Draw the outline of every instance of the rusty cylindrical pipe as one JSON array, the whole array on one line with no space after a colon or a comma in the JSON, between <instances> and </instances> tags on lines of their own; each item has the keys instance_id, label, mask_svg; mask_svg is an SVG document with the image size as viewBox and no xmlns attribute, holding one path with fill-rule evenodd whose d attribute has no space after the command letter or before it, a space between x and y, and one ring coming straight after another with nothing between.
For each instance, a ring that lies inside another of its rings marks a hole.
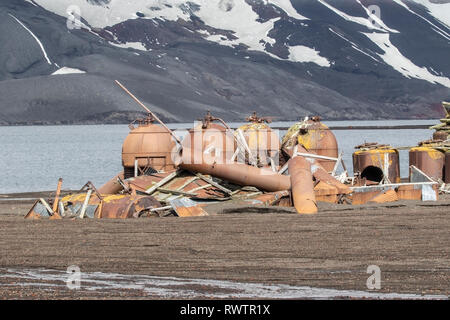
<instances>
[{"instance_id":1,"label":"rusty cylindrical pipe","mask_svg":"<svg viewBox=\"0 0 450 320\"><path fill-rule=\"evenodd\" d=\"M290 175L292 194L294 206L299 214L314 214L318 211L316 202L315 198L313 180L311 170L311 163L301 156L298 156L291 159L288 164L288 168Z\"/></svg>"},{"instance_id":2,"label":"rusty cylindrical pipe","mask_svg":"<svg viewBox=\"0 0 450 320\"><path fill-rule=\"evenodd\" d=\"M315 180L325 182L337 188L340 194L350 194L351 192L350 188L336 179L326 171L318 161L314 158L307 158L306 160L311 163L311 171ZM297 151L298 152L306 154L309 153L305 148L300 145L296 145ZM293 154L294 148L290 149L283 149L284 152L292 156Z\"/></svg>"},{"instance_id":3,"label":"rusty cylindrical pipe","mask_svg":"<svg viewBox=\"0 0 450 320\"><path fill-rule=\"evenodd\" d=\"M118 183L117 178L125 179L124 178L124 172L122 171L111 179L98 189L99 194L115 194L119 193L122 189L122 186Z\"/></svg>"},{"instance_id":4,"label":"rusty cylindrical pipe","mask_svg":"<svg viewBox=\"0 0 450 320\"><path fill-rule=\"evenodd\" d=\"M211 164L201 163L199 164L193 163L192 159L202 159L201 151L183 148L181 159L180 167L186 170L206 174L229 181L236 184L244 186L253 186L263 190L273 192L277 191L290 190L291 185L289 176L278 174L269 169L257 168L246 164L238 163L227 163L223 164L217 163ZM194 153L200 153L200 155L193 156Z\"/></svg>"}]
</instances>

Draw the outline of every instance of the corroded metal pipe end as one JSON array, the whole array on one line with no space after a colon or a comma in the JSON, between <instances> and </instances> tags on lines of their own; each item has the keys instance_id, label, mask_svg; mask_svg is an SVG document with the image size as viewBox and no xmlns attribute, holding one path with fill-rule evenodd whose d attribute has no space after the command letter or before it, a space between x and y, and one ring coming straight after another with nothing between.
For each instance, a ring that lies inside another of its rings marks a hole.
<instances>
[{"instance_id":1,"label":"corroded metal pipe end","mask_svg":"<svg viewBox=\"0 0 450 320\"><path fill-rule=\"evenodd\" d=\"M310 162L304 158L300 156L290 159L288 164L291 182L292 194L294 206L299 214L314 214L318 212L314 191L314 188Z\"/></svg>"}]
</instances>

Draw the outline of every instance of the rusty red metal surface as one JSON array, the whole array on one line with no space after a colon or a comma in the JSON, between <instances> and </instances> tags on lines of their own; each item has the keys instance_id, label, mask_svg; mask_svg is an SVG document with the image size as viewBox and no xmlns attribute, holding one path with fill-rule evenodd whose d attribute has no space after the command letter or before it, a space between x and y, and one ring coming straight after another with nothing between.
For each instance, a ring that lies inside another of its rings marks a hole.
<instances>
[{"instance_id":1,"label":"rusty red metal surface","mask_svg":"<svg viewBox=\"0 0 450 320\"><path fill-rule=\"evenodd\" d=\"M315 196L314 191L313 179L311 171L311 165L309 161L299 155L298 157L291 158L288 163L292 189L292 195L294 206L299 214L312 214L317 213L318 209L317 208Z\"/></svg>"},{"instance_id":2,"label":"rusty red metal surface","mask_svg":"<svg viewBox=\"0 0 450 320\"><path fill-rule=\"evenodd\" d=\"M440 179L444 180L444 172L445 156L444 152L442 152L433 148L424 146L420 146L411 149L409 153L409 166L413 165L422 171L428 176L433 179Z\"/></svg>"},{"instance_id":3,"label":"rusty red metal surface","mask_svg":"<svg viewBox=\"0 0 450 320\"><path fill-rule=\"evenodd\" d=\"M193 157L197 158L202 156L196 156L193 154L199 151L189 150L191 149L183 149L182 162L179 167L189 171L202 173L217 177L242 186L253 186L262 190L274 192L275 191L290 190L290 177L276 173L269 169L258 168L245 164L240 163L220 164L221 163L211 164L204 163L198 164L193 163L192 159Z\"/></svg>"},{"instance_id":4,"label":"rusty red metal surface","mask_svg":"<svg viewBox=\"0 0 450 320\"><path fill-rule=\"evenodd\" d=\"M154 170L171 170L175 168L173 159L176 157L176 144L171 133L166 130L163 126L153 123L153 119L146 119L146 121L141 121L137 127L133 127L123 143L122 152L122 163L125 173L125 179L134 175L134 168L136 164L142 170L146 170L150 168Z\"/></svg>"},{"instance_id":5,"label":"rusty red metal surface","mask_svg":"<svg viewBox=\"0 0 450 320\"><path fill-rule=\"evenodd\" d=\"M357 146L361 148L353 153L353 171L358 174L362 178L364 178L370 181L381 182L384 176L383 172L385 165L385 156L387 156L388 165L387 176L391 183L396 183L400 182L400 166L398 150L385 145L369 144L367 145Z\"/></svg>"}]
</instances>

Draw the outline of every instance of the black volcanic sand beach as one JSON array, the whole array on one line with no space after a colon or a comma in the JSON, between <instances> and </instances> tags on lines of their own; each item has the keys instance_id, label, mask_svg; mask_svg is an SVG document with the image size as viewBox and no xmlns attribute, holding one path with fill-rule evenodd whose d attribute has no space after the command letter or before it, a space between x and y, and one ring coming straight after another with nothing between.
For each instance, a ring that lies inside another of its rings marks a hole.
<instances>
[{"instance_id":1,"label":"black volcanic sand beach","mask_svg":"<svg viewBox=\"0 0 450 320\"><path fill-rule=\"evenodd\" d=\"M15 277L14 270L36 270L47 269L65 271L69 265L78 265L82 272L96 272L222 280L263 284L282 284L344 290L367 290L368 265L378 265L381 270L381 289L377 292L445 295L449 296L450 282L450 196L441 196L438 202L401 201L379 205L358 206L319 204L319 213L315 215L298 215L290 208L246 208L229 205L211 206L209 210L220 214L205 217L183 218L172 217L119 220L47 220L31 221L23 218L36 198L49 196L49 192L0 195L0 297L4 299L125 298L165 298L156 294L148 294L139 289L83 290L70 290L49 280L45 286ZM195 290L197 285L183 285L183 288Z\"/></svg>"}]
</instances>

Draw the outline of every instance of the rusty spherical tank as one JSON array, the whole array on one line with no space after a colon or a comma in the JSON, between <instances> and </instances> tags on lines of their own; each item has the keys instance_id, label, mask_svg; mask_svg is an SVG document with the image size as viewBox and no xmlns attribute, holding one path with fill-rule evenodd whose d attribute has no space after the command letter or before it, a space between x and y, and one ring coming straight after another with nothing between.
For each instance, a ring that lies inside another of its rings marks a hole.
<instances>
[{"instance_id":1,"label":"rusty spherical tank","mask_svg":"<svg viewBox=\"0 0 450 320\"><path fill-rule=\"evenodd\" d=\"M272 158L278 155L280 148L280 142L279 137L268 125L269 121L264 118L258 118L255 113L246 119L249 123L243 125L238 128L235 133L237 137L239 129L242 133L249 148L256 157L257 155L258 164L262 166L270 165L269 157Z\"/></svg>"},{"instance_id":2,"label":"rusty spherical tank","mask_svg":"<svg viewBox=\"0 0 450 320\"><path fill-rule=\"evenodd\" d=\"M375 182L381 182L384 177L383 171L385 170L385 166L387 166L387 177L391 183L400 183L399 151L389 146L384 146L373 144L369 147L365 145L358 146L359 150L355 151L352 156L353 160L353 171L360 176L360 178Z\"/></svg>"},{"instance_id":3,"label":"rusty spherical tank","mask_svg":"<svg viewBox=\"0 0 450 320\"><path fill-rule=\"evenodd\" d=\"M450 183L450 151L447 151L445 154L445 165L444 169L445 173L445 177L444 182L447 183L445 184Z\"/></svg>"},{"instance_id":4,"label":"rusty spherical tank","mask_svg":"<svg viewBox=\"0 0 450 320\"><path fill-rule=\"evenodd\" d=\"M141 122L137 127L133 127L123 143L122 152L122 164L124 168L125 179L134 176L136 160L138 167L142 170L167 171L175 169L173 160L176 153L176 144L171 134L163 127L150 121Z\"/></svg>"},{"instance_id":5,"label":"rusty spherical tank","mask_svg":"<svg viewBox=\"0 0 450 320\"><path fill-rule=\"evenodd\" d=\"M444 172L445 156L444 152L438 150L428 146L423 145L417 147L411 148L409 152L409 166L413 165L423 172L431 178L436 179L444 179Z\"/></svg>"},{"instance_id":6,"label":"rusty spherical tank","mask_svg":"<svg viewBox=\"0 0 450 320\"><path fill-rule=\"evenodd\" d=\"M218 162L216 163L225 163L231 159L236 149L236 143L232 131L223 124L215 123L211 122L219 118L214 118L208 113L204 120L202 118L202 123L195 125L195 127L189 130L187 135L184 138L182 142L182 147L186 150L201 151L203 159L194 159L194 154L191 155L193 163L201 163L205 161L208 163ZM198 157L200 153L196 153Z\"/></svg>"},{"instance_id":7,"label":"rusty spherical tank","mask_svg":"<svg viewBox=\"0 0 450 320\"><path fill-rule=\"evenodd\" d=\"M435 131L433 134L433 140L440 140L444 141L448 139L449 137L449 132L445 131Z\"/></svg>"},{"instance_id":8,"label":"rusty spherical tank","mask_svg":"<svg viewBox=\"0 0 450 320\"><path fill-rule=\"evenodd\" d=\"M291 127L283 138L283 147L286 143L290 136L297 135L297 142L310 152L324 156L336 158L338 157L338 144L334 133L324 124L320 121L320 117L311 117L313 118L296 123ZM319 163L328 171L333 171L336 161L319 159Z\"/></svg>"}]
</instances>

